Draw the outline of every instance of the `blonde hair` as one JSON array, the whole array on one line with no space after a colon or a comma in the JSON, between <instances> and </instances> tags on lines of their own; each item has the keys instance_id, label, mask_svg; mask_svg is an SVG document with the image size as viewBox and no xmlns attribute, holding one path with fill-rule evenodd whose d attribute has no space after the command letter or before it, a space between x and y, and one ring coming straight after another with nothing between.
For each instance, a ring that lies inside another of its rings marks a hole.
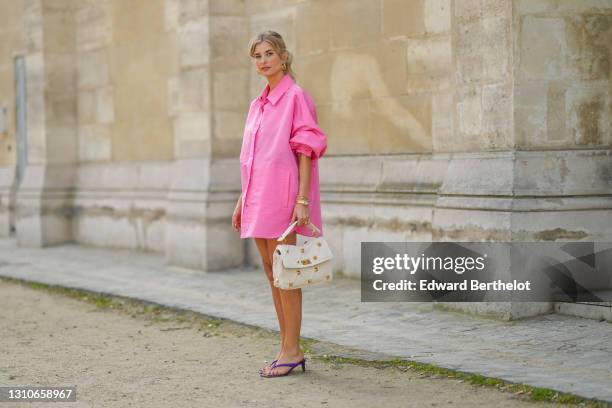
<instances>
[{"instance_id":1,"label":"blonde hair","mask_svg":"<svg viewBox=\"0 0 612 408\"><path fill-rule=\"evenodd\" d=\"M285 63L286 67L283 71L291 76L295 81L295 73L292 68L293 54L287 50L284 40L280 34L274 31L269 30L260 33L251 39L249 46L249 55L254 58L255 48L258 44L265 42L269 43L282 59L282 54L287 53L287 59Z\"/></svg>"}]
</instances>

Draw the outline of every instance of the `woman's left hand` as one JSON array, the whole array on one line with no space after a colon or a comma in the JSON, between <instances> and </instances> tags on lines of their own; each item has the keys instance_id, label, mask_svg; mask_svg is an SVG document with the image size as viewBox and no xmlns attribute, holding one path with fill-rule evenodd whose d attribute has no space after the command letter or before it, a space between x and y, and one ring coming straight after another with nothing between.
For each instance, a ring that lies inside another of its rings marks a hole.
<instances>
[{"instance_id":1,"label":"woman's left hand","mask_svg":"<svg viewBox=\"0 0 612 408\"><path fill-rule=\"evenodd\" d=\"M297 203L296 204L293 213L292 217L291 222L298 220L298 226L301 225L307 225L310 223L309 212L309 207L303 204Z\"/></svg>"}]
</instances>

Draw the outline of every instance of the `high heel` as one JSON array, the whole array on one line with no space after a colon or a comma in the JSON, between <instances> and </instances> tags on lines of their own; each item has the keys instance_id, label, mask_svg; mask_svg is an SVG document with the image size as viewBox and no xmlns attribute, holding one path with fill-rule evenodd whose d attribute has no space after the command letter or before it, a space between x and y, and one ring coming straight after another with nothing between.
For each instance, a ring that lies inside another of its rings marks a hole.
<instances>
[{"instance_id":1,"label":"high heel","mask_svg":"<svg viewBox=\"0 0 612 408\"><path fill-rule=\"evenodd\" d=\"M262 377L269 378L285 376L289 375L292 371L295 368L301 364L303 372L305 372L305 358L304 358L300 361L295 363L279 364L273 363L271 366L271 370L277 367L286 366L291 367L286 373L280 374L269 374L271 373L266 374L262 372L260 372L260 376Z\"/></svg>"}]
</instances>

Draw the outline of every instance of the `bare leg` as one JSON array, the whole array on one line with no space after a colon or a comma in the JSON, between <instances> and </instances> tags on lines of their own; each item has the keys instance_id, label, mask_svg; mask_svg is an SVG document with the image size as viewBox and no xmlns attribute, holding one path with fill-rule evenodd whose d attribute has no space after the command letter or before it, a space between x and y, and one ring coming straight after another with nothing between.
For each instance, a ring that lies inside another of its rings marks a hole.
<instances>
[{"instance_id":1,"label":"bare leg","mask_svg":"<svg viewBox=\"0 0 612 408\"><path fill-rule=\"evenodd\" d=\"M273 285L273 276L271 260L268 249L266 238L255 238L255 242L260 253L265 274L269 282L271 288L273 300L279 324L279 328L281 340L280 349L275 359L278 359L284 346L285 332L285 324L280 295L280 290Z\"/></svg>"},{"instance_id":2,"label":"bare leg","mask_svg":"<svg viewBox=\"0 0 612 408\"><path fill-rule=\"evenodd\" d=\"M300 349L299 342L301 328L302 308L302 290L298 289L286 290L280 289L280 297L282 305L282 311L284 315L285 331L284 343L278 360L278 364L292 363L300 361L304 356ZM282 374L291 368L287 366L264 370L266 373L277 374ZM270 255L271 260L277 243L277 240L268 240L268 248ZM288 244L295 245L296 241L296 233L292 232L283 242Z\"/></svg>"}]
</instances>

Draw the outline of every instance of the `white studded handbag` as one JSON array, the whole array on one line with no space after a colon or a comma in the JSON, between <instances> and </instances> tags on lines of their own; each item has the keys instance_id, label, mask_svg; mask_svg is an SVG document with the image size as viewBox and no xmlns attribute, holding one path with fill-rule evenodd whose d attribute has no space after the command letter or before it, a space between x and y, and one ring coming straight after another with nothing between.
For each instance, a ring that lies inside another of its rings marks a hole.
<instances>
[{"instance_id":1,"label":"white studded handbag","mask_svg":"<svg viewBox=\"0 0 612 408\"><path fill-rule=\"evenodd\" d=\"M296 245L282 244L277 245L273 255L273 270L274 286L283 289L295 289L323 282L328 282L333 279L332 272L332 265L331 261L333 257L332 253L327 243L320 235L321 231L311 223L307 226L320 236L316 237L310 237L300 246ZM297 225L297 221L294 221L286 230L277 241L283 241L286 237Z\"/></svg>"}]
</instances>

